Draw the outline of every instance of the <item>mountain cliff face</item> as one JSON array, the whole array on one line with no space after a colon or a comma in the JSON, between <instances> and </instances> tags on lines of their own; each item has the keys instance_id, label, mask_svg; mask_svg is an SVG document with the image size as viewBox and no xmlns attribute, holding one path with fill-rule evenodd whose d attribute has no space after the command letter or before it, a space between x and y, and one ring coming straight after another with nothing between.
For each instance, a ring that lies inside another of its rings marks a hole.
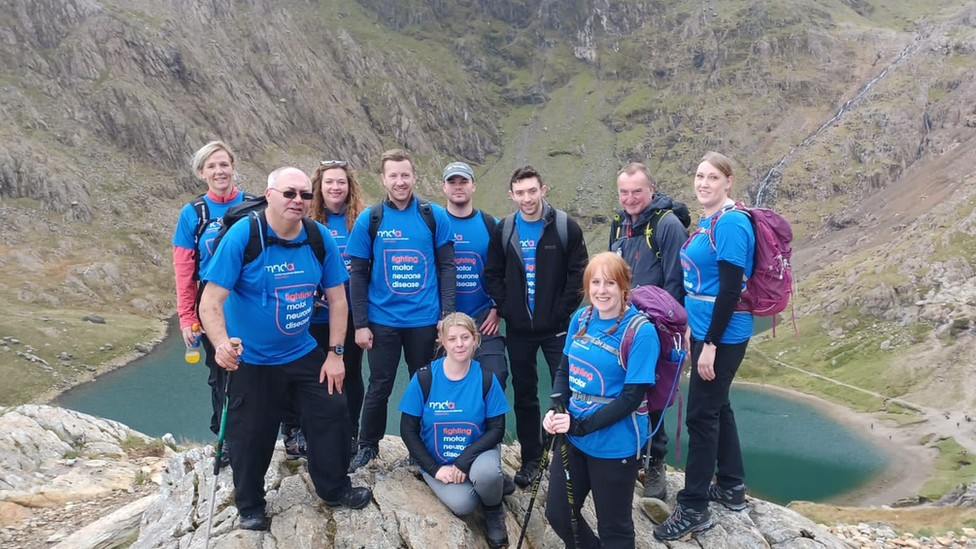
<instances>
[{"instance_id":1,"label":"mountain cliff face","mask_svg":"<svg viewBox=\"0 0 976 549\"><path fill-rule=\"evenodd\" d=\"M530 162L544 173L554 202L582 218L594 250L603 244L605 215L614 207L613 174L625 161L645 160L658 178L658 188L691 201L690 174L704 150L725 150L738 162L735 193L742 198L765 192L765 200L788 213L797 230L802 312L817 332L831 331L850 307L892 323L958 326L945 346L973 345L966 272L972 272L973 152L976 7L945 1L927 2L858 0L697 2L682 0L474 0L458 3L431 0L243 1L0 0L0 308L20 313L0 321L0 337L11 336L34 346L37 356L53 364L62 351L74 356L49 370L17 358L0 364L36 386L68 384L127 350L144 334L129 327L169 315L173 308L169 242L178 207L202 187L187 167L191 153L209 139L222 138L238 151L240 184L257 191L269 170L290 163L311 171L319 158L345 158L365 173L366 189L378 198L375 170L379 153L390 146L406 147L418 155L422 193L437 198L439 169L456 157L478 165L479 204L499 215L511 208L504 192L512 169ZM116 315L105 328L79 322L90 311ZM0 402L22 402L34 392L0 394ZM916 301L942 301L936 313ZM857 292L842 292L853 275Z\"/></svg>"}]
</instances>

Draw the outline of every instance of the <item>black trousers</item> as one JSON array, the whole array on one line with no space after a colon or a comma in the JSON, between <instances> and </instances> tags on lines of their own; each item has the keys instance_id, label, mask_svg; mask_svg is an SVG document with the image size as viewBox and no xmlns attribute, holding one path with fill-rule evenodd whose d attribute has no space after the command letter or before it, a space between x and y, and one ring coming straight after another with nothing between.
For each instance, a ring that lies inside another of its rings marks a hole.
<instances>
[{"instance_id":1,"label":"black trousers","mask_svg":"<svg viewBox=\"0 0 976 549\"><path fill-rule=\"evenodd\" d=\"M379 442L385 434L387 424L388 402L394 384L402 350L411 377L420 368L428 364L434 355L434 345L437 335L436 325L413 328L399 328L370 323L369 327L373 335L373 346L367 353L370 373L368 385L363 404L360 437L360 447L367 446L378 448Z\"/></svg>"},{"instance_id":2,"label":"black trousers","mask_svg":"<svg viewBox=\"0 0 976 549\"><path fill-rule=\"evenodd\" d=\"M284 403L290 401L296 404L300 414L300 424L308 442L308 470L317 494L324 500L337 500L352 487L347 473L350 457L349 441L350 429L346 396L341 393L328 394L327 384L319 384L318 377L326 355L317 349L290 363L274 366L258 366L242 363L233 375L228 416L228 436L236 449L230 453L238 510L242 515L265 511L264 477L272 459Z\"/></svg>"},{"instance_id":3,"label":"black trousers","mask_svg":"<svg viewBox=\"0 0 976 549\"><path fill-rule=\"evenodd\" d=\"M512 382L514 393L514 409L516 420L516 432L521 445L521 456L522 464L540 460L542 455L541 422L541 412L538 394L539 377L537 367L537 353L541 347L550 372L550 380L554 378L563 353L567 332L551 333L537 333L508 330L506 334L509 358L511 364Z\"/></svg>"},{"instance_id":4,"label":"black trousers","mask_svg":"<svg viewBox=\"0 0 976 549\"><path fill-rule=\"evenodd\" d=\"M343 344L344 348L343 361L345 369L345 375L342 391L346 395L353 438L358 435L360 414L363 401L364 387L362 376L362 363L363 351L355 342L355 333L351 315L348 319L346 335ZM311 324L309 331L325 354L330 344L330 323ZM293 427L299 427L299 419L296 407L290 401L286 406L282 426L282 435L288 435Z\"/></svg>"},{"instance_id":5,"label":"black trousers","mask_svg":"<svg viewBox=\"0 0 976 549\"><path fill-rule=\"evenodd\" d=\"M586 454L571 444L565 436L559 436L553 451L555 455L550 469L549 486L546 508L547 520L568 549L573 549L574 543L560 443L567 445L570 476L574 498L574 511L577 518L580 543L578 549L635 549L635 534L632 514L635 483L641 462L636 456L613 459L597 458ZM586 498L592 492L594 501L599 539L582 516L581 511Z\"/></svg>"},{"instance_id":6,"label":"black trousers","mask_svg":"<svg viewBox=\"0 0 976 549\"><path fill-rule=\"evenodd\" d=\"M748 341L733 345L718 344L714 363L715 379L706 382L698 374L698 361L703 346L703 342L692 339L692 367L687 401L686 423L689 433L689 445L685 476L685 487L677 495L678 503L697 511L703 511L709 504L708 489L717 466L717 483L724 488L730 488L744 482L744 469L736 423L729 399L729 389L746 351Z\"/></svg>"},{"instance_id":7,"label":"black trousers","mask_svg":"<svg viewBox=\"0 0 976 549\"><path fill-rule=\"evenodd\" d=\"M212 415L210 419L210 429L215 435L219 435L220 420L224 403L224 384L226 379L227 371L217 365L215 358L215 349L207 336L204 333L201 338L201 342L205 355L205 363L209 369L208 381L211 391Z\"/></svg>"},{"instance_id":8,"label":"black trousers","mask_svg":"<svg viewBox=\"0 0 976 549\"><path fill-rule=\"evenodd\" d=\"M649 425L649 432L653 431L660 421L660 426L656 432L652 435L648 442L648 447L649 455L653 458L662 460L666 457L669 438L666 432L665 422L660 420L666 411L653 411L648 413Z\"/></svg>"}]
</instances>

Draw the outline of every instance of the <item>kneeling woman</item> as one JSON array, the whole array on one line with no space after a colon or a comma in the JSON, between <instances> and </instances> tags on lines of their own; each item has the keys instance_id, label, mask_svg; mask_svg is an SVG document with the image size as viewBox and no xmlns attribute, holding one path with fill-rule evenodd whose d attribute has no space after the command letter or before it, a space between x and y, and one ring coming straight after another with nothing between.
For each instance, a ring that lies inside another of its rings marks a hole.
<instances>
[{"instance_id":1,"label":"kneeling woman","mask_svg":"<svg viewBox=\"0 0 976 549\"><path fill-rule=\"evenodd\" d=\"M640 465L640 451L649 438L647 415L637 411L655 377L655 364L661 350L653 324L644 324L638 330L627 357L627 370L623 369L618 360L621 341L628 322L639 313L628 301L630 289L630 271L625 261L613 252L605 252L592 257L584 273L584 293L591 305L576 312L571 321L563 356L554 385L555 391L562 394L567 413L547 412L542 427L550 434L566 433L569 473L567 483L562 459L553 458L546 512L547 519L567 547L619 549L636 547L632 512L634 487ZM599 539L580 514L585 498L593 492ZM571 478L573 509L569 505L567 485Z\"/></svg>"},{"instance_id":2,"label":"kneeling woman","mask_svg":"<svg viewBox=\"0 0 976 549\"><path fill-rule=\"evenodd\" d=\"M462 516L472 513L480 502L484 508L489 546L493 548L505 547L508 543L502 499L504 478L500 467L500 446L505 430L505 415L508 410L508 403L497 379L471 359L480 342L480 334L471 318L463 313L452 313L442 320L439 337L447 355L419 370L409 382L399 406L401 413L401 436L411 455L419 464L425 480L437 497L457 515Z\"/></svg>"}]
</instances>

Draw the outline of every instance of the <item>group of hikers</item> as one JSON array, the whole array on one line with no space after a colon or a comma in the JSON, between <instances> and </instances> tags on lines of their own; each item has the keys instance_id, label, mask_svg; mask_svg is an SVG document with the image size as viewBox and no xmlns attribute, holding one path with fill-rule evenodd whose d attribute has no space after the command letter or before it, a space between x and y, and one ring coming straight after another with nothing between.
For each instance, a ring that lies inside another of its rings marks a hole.
<instances>
[{"instance_id":1,"label":"group of hikers","mask_svg":"<svg viewBox=\"0 0 976 549\"><path fill-rule=\"evenodd\" d=\"M658 540L673 540L711 527L710 501L738 510L745 509L744 471L729 389L752 333L752 315L736 308L745 280L752 275L755 235L746 215L731 215L732 161L721 153L707 152L694 173L694 190L703 211L696 231L689 237L687 207L658 192L646 166L632 162L617 172L616 187L621 208L611 225L608 250L589 258L581 227L571 216L547 202L543 176L529 165L516 169L507 191L518 210L500 220L474 207L475 175L468 163L452 162L443 169L444 207L416 195L417 170L409 153L393 149L382 154L379 173L387 194L381 202L367 206L354 169L344 160L323 160L310 178L301 170L286 166L270 173L263 198L248 195L235 185L236 156L227 145L216 140L196 151L191 168L207 185L207 192L183 207L173 240L179 322L187 345L202 337L213 403L212 430L218 435L222 411L227 413L223 457L231 466L241 529L268 529L264 481L281 428L287 459L305 458L316 493L327 505L361 509L373 499L368 487L353 487L349 474L377 459L402 351L411 378L399 404L401 438L431 491L457 516L483 508L489 547L508 546L503 496L536 483L544 473L544 457L558 438L563 459L552 459L545 517L568 548L634 548L632 494L643 467L643 497L663 512L650 511ZM644 323L623 344L625 328L640 312L631 302L632 291L641 286L659 286L688 311L688 330L682 345L691 352L691 372L686 421L690 436L685 485L673 510L666 506L665 458L670 440L660 420L664 410L647 410L645 394L656 381L655 363L662 349L654 323ZM499 446L504 435L509 373L522 463L512 479L502 472ZM554 405L542 416L536 356L541 348L553 383ZM596 506L596 532L580 514L589 496ZM261 205L236 223L224 214L252 203ZM368 359L368 385L362 379L363 351Z\"/></svg>"}]
</instances>

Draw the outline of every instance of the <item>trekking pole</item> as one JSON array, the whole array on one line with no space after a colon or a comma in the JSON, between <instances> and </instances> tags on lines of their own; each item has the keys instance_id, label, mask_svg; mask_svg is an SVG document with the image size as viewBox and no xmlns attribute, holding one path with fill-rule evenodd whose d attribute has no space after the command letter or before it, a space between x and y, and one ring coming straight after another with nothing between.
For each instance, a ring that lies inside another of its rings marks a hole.
<instances>
[{"instance_id":1,"label":"trekking pole","mask_svg":"<svg viewBox=\"0 0 976 549\"><path fill-rule=\"evenodd\" d=\"M213 469L213 480L205 538L205 542L204 549L209 549L209 542L215 508L215 502L217 490L218 478L221 467L221 460L226 432L227 415L229 406L229 392L232 372L227 372L224 383L224 401L221 414L220 424ZM229 341L233 349L239 349L242 343L240 338L232 337Z\"/></svg>"},{"instance_id":2,"label":"trekking pole","mask_svg":"<svg viewBox=\"0 0 976 549\"><path fill-rule=\"evenodd\" d=\"M560 436L560 450L565 478L565 485L571 520L571 529L573 536L573 548L577 549L581 546L579 534L579 528L577 514L575 508L575 501L569 468L568 441L565 435ZM566 413L566 411L560 402L556 401L556 413Z\"/></svg>"},{"instance_id":3,"label":"trekking pole","mask_svg":"<svg viewBox=\"0 0 976 549\"><path fill-rule=\"evenodd\" d=\"M523 521L516 549L521 549L537 495L541 480L548 466L548 461L556 436L550 434L545 444L540 464L540 470L533 484L530 501ZM562 397L562 393L555 393L550 396L555 401L559 401Z\"/></svg>"}]
</instances>

